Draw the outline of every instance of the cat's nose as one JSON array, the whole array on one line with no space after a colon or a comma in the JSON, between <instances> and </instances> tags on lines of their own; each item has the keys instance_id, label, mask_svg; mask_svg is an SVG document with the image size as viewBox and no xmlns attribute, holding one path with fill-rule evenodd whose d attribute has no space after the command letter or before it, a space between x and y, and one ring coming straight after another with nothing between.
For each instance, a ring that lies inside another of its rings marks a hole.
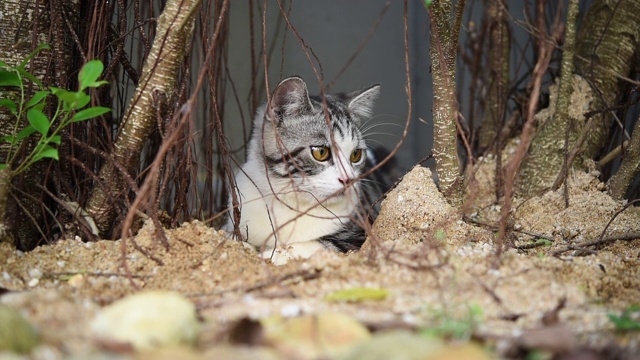
<instances>
[{"instance_id":1,"label":"cat's nose","mask_svg":"<svg viewBox=\"0 0 640 360\"><path fill-rule=\"evenodd\" d=\"M338 179L340 183L342 183L344 185L348 184L351 180L348 175L340 175Z\"/></svg>"}]
</instances>

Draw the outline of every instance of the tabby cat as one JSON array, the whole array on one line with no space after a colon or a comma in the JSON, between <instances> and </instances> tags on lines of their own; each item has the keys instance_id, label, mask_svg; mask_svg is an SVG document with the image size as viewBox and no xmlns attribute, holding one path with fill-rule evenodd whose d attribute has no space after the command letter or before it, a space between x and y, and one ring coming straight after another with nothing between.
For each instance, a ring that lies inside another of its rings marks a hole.
<instances>
[{"instance_id":1,"label":"tabby cat","mask_svg":"<svg viewBox=\"0 0 640 360\"><path fill-rule=\"evenodd\" d=\"M344 252L359 249L365 239L365 231L360 225L375 218L378 212L378 199L386 187L371 175L364 179L359 178L375 164L359 126L371 116L374 101L380 92L380 85L375 85L365 90L346 94L326 95L326 107L320 97L309 97L306 82L298 77L291 77L280 82L274 91L269 103L257 110L247 151L247 161L236 174L237 191L241 214L239 230L246 241L261 251L263 258L271 258L277 265L291 258L307 258L320 249L330 249ZM231 210L225 229L231 232L235 226Z\"/></svg>"}]
</instances>

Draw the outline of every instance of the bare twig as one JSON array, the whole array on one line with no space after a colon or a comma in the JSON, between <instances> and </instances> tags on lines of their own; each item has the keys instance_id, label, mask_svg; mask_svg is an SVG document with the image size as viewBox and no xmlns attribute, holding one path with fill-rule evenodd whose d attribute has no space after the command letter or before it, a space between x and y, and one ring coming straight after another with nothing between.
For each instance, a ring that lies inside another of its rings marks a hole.
<instances>
[{"instance_id":1,"label":"bare twig","mask_svg":"<svg viewBox=\"0 0 640 360\"><path fill-rule=\"evenodd\" d=\"M282 276L272 277L258 281L250 285L241 285L226 289L208 293L193 294L187 295L190 297L215 297L226 294L238 292L244 294L264 289L265 288L276 285L282 286L291 285L319 278L323 271L319 269L306 269L304 270L299 270L281 275ZM210 302L198 302L198 309L204 309L212 307L216 305L216 302L208 301Z\"/></svg>"},{"instance_id":2,"label":"bare twig","mask_svg":"<svg viewBox=\"0 0 640 360\"><path fill-rule=\"evenodd\" d=\"M583 251L592 254L596 254L596 252L586 249L587 247L605 245L619 241L629 241L640 240L640 233L636 232L632 233L618 235L614 235L609 237L588 241L573 245L570 245L558 250L554 251L552 254L553 256L557 256L568 251L575 250Z\"/></svg>"},{"instance_id":3,"label":"bare twig","mask_svg":"<svg viewBox=\"0 0 640 360\"><path fill-rule=\"evenodd\" d=\"M549 65L553 51L554 45L561 36L563 30L559 23L559 18L556 17L555 29L551 37L555 41L551 42L545 41L540 41L539 46L539 57L533 72L531 85L532 89L528 106L526 121L521 136L520 141L515 154L507 166L506 171L504 203L502 207L499 234L497 241L496 254L497 259L500 259L503 249L504 240L506 236L508 219L511 211L512 199L514 183L521 164L527 152L532 140L534 131L534 118L538 103L542 81L544 75ZM544 35L544 21L539 18L539 31ZM543 1L538 1L539 11L543 14ZM540 13L538 17L544 17Z\"/></svg>"}]
</instances>

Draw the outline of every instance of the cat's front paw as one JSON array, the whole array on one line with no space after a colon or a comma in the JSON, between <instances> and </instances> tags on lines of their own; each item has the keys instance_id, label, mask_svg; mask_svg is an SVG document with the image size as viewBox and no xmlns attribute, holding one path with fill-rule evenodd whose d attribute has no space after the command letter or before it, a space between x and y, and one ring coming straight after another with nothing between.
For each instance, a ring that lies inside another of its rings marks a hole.
<instances>
[{"instance_id":1,"label":"cat's front paw","mask_svg":"<svg viewBox=\"0 0 640 360\"><path fill-rule=\"evenodd\" d=\"M267 250L262 253L262 258L269 259L271 260L273 264L280 266L286 264L289 260L296 259L307 259L309 258L318 252L323 251L329 251L317 241L308 241L306 242L294 243L289 245L286 247L279 247L275 249L271 249Z\"/></svg>"},{"instance_id":2,"label":"cat's front paw","mask_svg":"<svg viewBox=\"0 0 640 360\"><path fill-rule=\"evenodd\" d=\"M260 256L265 259L270 259L273 264L279 266L286 264L290 260L296 258L290 254L288 250L280 248L273 249L265 250Z\"/></svg>"}]
</instances>

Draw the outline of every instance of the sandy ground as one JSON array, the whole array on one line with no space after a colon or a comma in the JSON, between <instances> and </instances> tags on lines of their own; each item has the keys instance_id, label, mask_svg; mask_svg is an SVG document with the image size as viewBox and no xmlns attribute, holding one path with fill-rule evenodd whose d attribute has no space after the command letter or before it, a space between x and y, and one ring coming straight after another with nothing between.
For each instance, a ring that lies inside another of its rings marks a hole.
<instances>
[{"instance_id":1,"label":"sandy ground","mask_svg":"<svg viewBox=\"0 0 640 360\"><path fill-rule=\"evenodd\" d=\"M167 231L168 244L163 244L152 224L147 223L133 240L84 243L78 240L65 240L24 253L0 243L0 286L11 291L0 297L0 302L17 308L40 332L43 344L31 354L35 358L99 357L118 358L138 355L127 350L110 347L90 333L89 323L100 308L141 289L164 289L179 292L196 304L203 326L196 348L189 350L189 357L205 356L226 343L241 319L259 320L274 315L288 317L332 313L348 314L376 334L396 328L418 333L428 329L441 329L440 336L458 343L474 340L490 351L491 357L524 356L517 348L544 348L552 354L579 354L585 351L596 358L633 358L640 353L640 331L619 332L609 318L609 314L620 314L629 306L640 303L640 241L615 241L583 251L566 249L597 238L622 204L609 198L594 174L573 173L569 178L570 206L566 209L562 190L517 204L512 220L514 230L500 257L496 257L495 230L500 208L492 203L491 194L478 193L477 207L468 209L469 220L463 222L437 191L426 168L414 168L388 196L370 238L361 251L347 255L324 253L305 261L294 261L279 267L259 259L255 251L225 238L224 234L195 221ZM389 292L385 299L351 302L330 302L324 297L336 291L355 287L380 288ZM632 207L619 214L606 231L605 237L640 231L640 211ZM472 324L470 331L456 336L442 327L451 321ZM276 347L269 356L246 355L250 358L289 358ZM481 189L490 184L480 170L478 174Z\"/></svg>"}]
</instances>

